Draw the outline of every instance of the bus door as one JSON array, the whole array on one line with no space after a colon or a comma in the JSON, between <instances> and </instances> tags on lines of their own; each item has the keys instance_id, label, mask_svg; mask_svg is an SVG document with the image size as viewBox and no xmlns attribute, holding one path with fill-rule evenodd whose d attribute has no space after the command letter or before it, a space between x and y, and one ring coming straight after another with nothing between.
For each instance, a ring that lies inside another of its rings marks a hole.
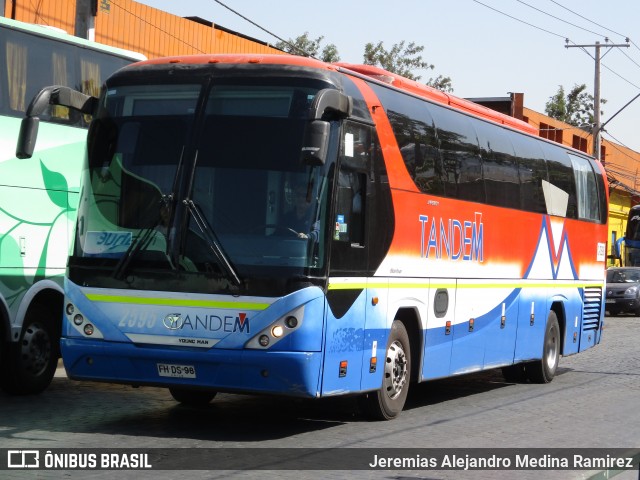
<instances>
[{"instance_id":1,"label":"bus door","mask_svg":"<svg viewBox=\"0 0 640 480\"><path fill-rule=\"evenodd\" d=\"M422 369L422 376L424 380L444 377L450 375L453 332L453 326L455 319L456 291L456 281L451 279L445 279L431 278L430 283L428 305L427 327L425 336L424 359Z\"/></svg>"},{"instance_id":2,"label":"bus door","mask_svg":"<svg viewBox=\"0 0 640 480\"><path fill-rule=\"evenodd\" d=\"M372 210L375 200L374 176L371 171L372 127L353 122L345 122L342 132L340 162L335 185L334 216L331 228L330 278L327 299L329 306L326 324L324 372L322 390L323 395L360 390L363 371L369 372L369 365L372 351L384 355L386 336L386 289L367 278L371 237L368 233ZM380 388L381 376L371 375L371 388Z\"/></svg>"}]
</instances>

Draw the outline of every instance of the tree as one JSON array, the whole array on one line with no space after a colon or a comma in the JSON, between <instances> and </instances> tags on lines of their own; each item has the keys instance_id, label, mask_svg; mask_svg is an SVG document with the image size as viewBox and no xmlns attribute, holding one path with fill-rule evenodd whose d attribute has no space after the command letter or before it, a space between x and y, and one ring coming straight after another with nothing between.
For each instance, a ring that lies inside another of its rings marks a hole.
<instances>
[{"instance_id":1,"label":"tree","mask_svg":"<svg viewBox=\"0 0 640 480\"><path fill-rule=\"evenodd\" d=\"M287 42L281 41L275 44L275 47L288 53L316 58L322 61L331 63L339 61L340 59L337 48L334 44L325 45L320 53L320 45L325 36L321 36L314 40L309 38L309 33L306 32L302 35L298 36L295 40L291 39Z\"/></svg>"},{"instance_id":2,"label":"tree","mask_svg":"<svg viewBox=\"0 0 640 480\"><path fill-rule=\"evenodd\" d=\"M588 125L592 125L594 121L594 97L586 91L586 84L576 85L566 96L563 86L559 86L558 91L551 97L545 106L545 113L551 117L577 127ZM601 98L601 104L605 104L606 100Z\"/></svg>"},{"instance_id":3,"label":"tree","mask_svg":"<svg viewBox=\"0 0 640 480\"><path fill-rule=\"evenodd\" d=\"M364 60L364 64L378 66L388 71L405 77L414 80L418 80L422 77L414 73L415 70L433 70L435 66L423 60L421 53L424 49L424 46L416 45L414 41L405 46L405 40L392 46L390 50L385 49L382 41L377 44L369 43L365 44ZM453 91L451 79L440 75L438 77L429 79L426 84L438 89L449 92Z\"/></svg>"}]
</instances>

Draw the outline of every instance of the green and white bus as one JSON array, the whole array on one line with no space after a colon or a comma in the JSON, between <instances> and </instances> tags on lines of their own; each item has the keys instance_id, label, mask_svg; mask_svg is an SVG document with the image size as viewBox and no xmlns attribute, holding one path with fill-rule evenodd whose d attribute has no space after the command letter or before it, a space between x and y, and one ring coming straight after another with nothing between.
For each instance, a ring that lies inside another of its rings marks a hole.
<instances>
[{"instance_id":1,"label":"green and white bus","mask_svg":"<svg viewBox=\"0 0 640 480\"><path fill-rule=\"evenodd\" d=\"M62 107L51 107L40 123L38 148L31 159L16 158L15 148L21 120L30 100L44 85L63 85L96 96L105 78L127 64L144 59L142 55L77 38L55 29L20 22L0 17L0 170L0 388L11 394L39 393L48 386L55 372L58 357L63 304L62 281L78 202L81 167L84 156L88 118Z\"/></svg>"}]
</instances>

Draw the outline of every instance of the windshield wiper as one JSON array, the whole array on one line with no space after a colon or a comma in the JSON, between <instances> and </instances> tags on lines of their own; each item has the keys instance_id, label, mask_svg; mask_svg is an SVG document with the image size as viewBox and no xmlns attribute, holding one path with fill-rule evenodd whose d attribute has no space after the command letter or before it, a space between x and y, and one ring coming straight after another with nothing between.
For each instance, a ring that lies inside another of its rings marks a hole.
<instances>
[{"instance_id":1,"label":"windshield wiper","mask_svg":"<svg viewBox=\"0 0 640 480\"><path fill-rule=\"evenodd\" d=\"M233 266L225 253L208 221L202 214L198 206L192 200L187 198L182 201L193 218L209 247L215 256L223 270L232 281L239 287L242 283Z\"/></svg>"},{"instance_id":2,"label":"windshield wiper","mask_svg":"<svg viewBox=\"0 0 640 480\"><path fill-rule=\"evenodd\" d=\"M125 252L118 262L112 275L116 280L122 280L124 277L131 261L141 250L146 249L153 237L152 235L158 225L157 223L155 226L151 228L147 227L142 233L139 233Z\"/></svg>"}]
</instances>

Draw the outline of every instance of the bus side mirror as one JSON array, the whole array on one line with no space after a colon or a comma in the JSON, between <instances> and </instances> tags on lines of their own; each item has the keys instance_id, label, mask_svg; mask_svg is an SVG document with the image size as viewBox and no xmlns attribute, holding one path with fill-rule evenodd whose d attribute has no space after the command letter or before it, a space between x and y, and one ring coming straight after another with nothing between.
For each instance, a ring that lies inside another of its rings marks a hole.
<instances>
[{"instance_id":1,"label":"bus side mirror","mask_svg":"<svg viewBox=\"0 0 640 480\"><path fill-rule=\"evenodd\" d=\"M42 89L32 100L25 113L25 117L22 121L16 148L16 157L23 159L31 158L33 154L38 133L39 117L49 105L57 105L64 106L84 114L93 114L98 104L98 99L94 97L83 94L68 87L60 86L50 86Z\"/></svg>"},{"instance_id":2,"label":"bus side mirror","mask_svg":"<svg viewBox=\"0 0 640 480\"><path fill-rule=\"evenodd\" d=\"M301 153L302 160L303 164L314 166L320 166L326 164L330 129L330 125L329 120L346 118L351 115L353 107L353 102L352 98L335 89L323 89L318 92L311 105L309 113L310 121L306 128Z\"/></svg>"},{"instance_id":3,"label":"bus side mirror","mask_svg":"<svg viewBox=\"0 0 640 480\"><path fill-rule=\"evenodd\" d=\"M34 151L39 125L39 117L27 117L22 120L18 138L18 141L16 149L16 157L20 159L27 159L32 157Z\"/></svg>"},{"instance_id":4,"label":"bus side mirror","mask_svg":"<svg viewBox=\"0 0 640 480\"><path fill-rule=\"evenodd\" d=\"M326 163L330 131L330 122L321 120L314 120L308 124L305 131L303 145L301 150L302 164L313 166L321 166Z\"/></svg>"}]
</instances>

